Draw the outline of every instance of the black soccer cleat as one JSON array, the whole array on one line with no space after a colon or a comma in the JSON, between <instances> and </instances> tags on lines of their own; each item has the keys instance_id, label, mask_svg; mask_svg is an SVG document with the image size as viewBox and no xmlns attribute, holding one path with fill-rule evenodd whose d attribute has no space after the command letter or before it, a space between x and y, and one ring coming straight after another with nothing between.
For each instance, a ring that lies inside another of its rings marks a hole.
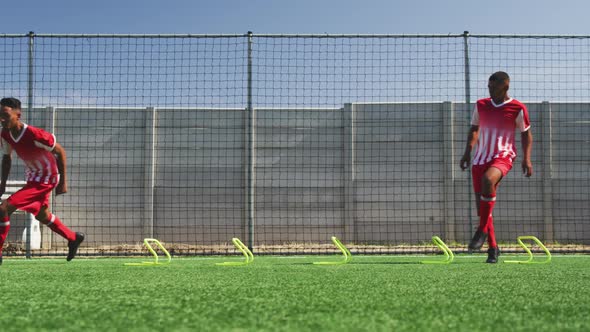
<instances>
[{"instance_id":1,"label":"black soccer cleat","mask_svg":"<svg viewBox=\"0 0 590 332\"><path fill-rule=\"evenodd\" d=\"M85 238L85 234L80 232L76 232L76 237L74 241L69 241L68 244L68 249L67 261L71 261L76 255L79 247L82 242L83 242Z\"/></svg>"},{"instance_id":2,"label":"black soccer cleat","mask_svg":"<svg viewBox=\"0 0 590 332\"><path fill-rule=\"evenodd\" d=\"M468 246L468 252L471 253L476 250L477 250L481 249L487 238L488 234L483 232L478 228Z\"/></svg>"},{"instance_id":3,"label":"black soccer cleat","mask_svg":"<svg viewBox=\"0 0 590 332\"><path fill-rule=\"evenodd\" d=\"M496 263L498 262L498 258L500 254L500 251L498 247L494 247L496 248L488 248L488 257L486 261L486 263Z\"/></svg>"},{"instance_id":4,"label":"black soccer cleat","mask_svg":"<svg viewBox=\"0 0 590 332\"><path fill-rule=\"evenodd\" d=\"M0 265L2 265L3 257L2 258L2 253L0 253Z\"/></svg>"}]
</instances>

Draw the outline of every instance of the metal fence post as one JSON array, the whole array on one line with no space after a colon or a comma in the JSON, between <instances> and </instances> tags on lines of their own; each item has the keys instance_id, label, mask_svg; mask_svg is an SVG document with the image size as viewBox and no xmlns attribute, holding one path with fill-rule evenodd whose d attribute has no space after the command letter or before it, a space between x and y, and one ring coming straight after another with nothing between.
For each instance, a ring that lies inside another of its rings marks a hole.
<instances>
[{"instance_id":1,"label":"metal fence post","mask_svg":"<svg viewBox=\"0 0 590 332\"><path fill-rule=\"evenodd\" d=\"M468 105L470 102L470 68L469 47L469 43L468 45L469 37L469 31L464 31L463 35L464 47L464 71L465 93L465 100Z\"/></svg>"},{"instance_id":2,"label":"metal fence post","mask_svg":"<svg viewBox=\"0 0 590 332\"><path fill-rule=\"evenodd\" d=\"M143 218L144 228L144 236L150 238L154 238L154 199L155 177L155 165L156 151L155 147L157 134L156 130L157 112L155 107L146 107L144 142L144 163L145 167L144 172L144 214Z\"/></svg>"},{"instance_id":3,"label":"metal fence post","mask_svg":"<svg viewBox=\"0 0 590 332\"><path fill-rule=\"evenodd\" d=\"M34 32L30 31L28 35L29 38L28 43L28 109L27 114L33 114L33 106L34 72ZM27 218L26 231L26 258L29 259L31 258L31 243L32 222L31 218Z\"/></svg>"},{"instance_id":4,"label":"metal fence post","mask_svg":"<svg viewBox=\"0 0 590 332\"><path fill-rule=\"evenodd\" d=\"M245 135L246 135L246 145L247 153L245 157L247 162L245 181L246 203L246 207L245 211L247 223L248 241L248 247L252 252L254 243L255 202L255 184L256 178L255 174L256 160L255 146L256 144L256 115L253 107L252 96L252 49L253 33L249 30L247 34L248 45L247 56L248 60L247 65L247 119Z\"/></svg>"},{"instance_id":5,"label":"metal fence post","mask_svg":"<svg viewBox=\"0 0 590 332\"><path fill-rule=\"evenodd\" d=\"M49 106L45 108L45 111L43 117L44 128L51 133L55 134L56 128L56 113L57 111L55 107ZM51 249L53 242L53 231L47 227L42 227L41 229L43 234L42 241L42 248L47 249ZM53 199L53 195L50 195L49 200L49 206L51 207L51 211L55 210L53 205L54 201Z\"/></svg>"},{"instance_id":6,"label":"metal fence post","mask_svg":"<svg viewBox=\"0 0 590 332\"><path fill-rule=\"evenodd\" d=\"M467 119L469 119L470 111L469 107L471 102L470 89L471 89L470 84L470 69L469 46L469 31L464 31L463 35L464 47L464 73L465 95L465 99L467 114ZM469 222L469 231L472 232L473 230L472 203L473 199L472 186L471 171L467 172L468 177L468 181L467 185L468 189L468 212L467 214Z\"/></svg>"},{"instance_id":7,"label":"metal fence post","mask_svg":"<svg viewBox=\"0 0 590 332\"><path fill-rule=\"evenodd\" d=\"M354 104L347 103L342 110L344 131L343 155L344 163L344 240L350 243L357 242L357 231L355 226L356 213L355 196L356 192L355 179L356 174L355 161L356 117L355 108Z\"/></svg>"}]
</instances>

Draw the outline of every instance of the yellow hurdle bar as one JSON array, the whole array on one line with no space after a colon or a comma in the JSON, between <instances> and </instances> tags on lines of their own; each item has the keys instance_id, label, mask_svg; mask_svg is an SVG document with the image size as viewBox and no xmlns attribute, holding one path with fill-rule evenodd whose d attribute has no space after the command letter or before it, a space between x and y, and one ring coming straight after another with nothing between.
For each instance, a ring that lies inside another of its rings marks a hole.
<instances>
[{"instance_id":1,"label":"yellow hurdle bar","mask_svg":"<svg viewBox=\"0 0 590 332\"><path fill-rule=\"evenodd\" d=\"M454 259L454 255L453 253L443 241L437 236L433 236L432 239L433 243L437 245L443 252L445 254L445 258L444 260L436 261L426 260L421 262L421 263L426 264L450 264Z\"/></svg>"},{"instance_id":2,"label":"yellow hurdle bar","mask_svg":"<svg viewBox=\"0 0 590 332\"><path fill-rule=\"evenodd\" d=\"M340 241L337 237L333 236L332 235L331 239L334 244L342 253L344 257L344 259L340 261L320 262L313 262L314 265L338 265L345 264L349 263L352 259L352 257L351 253Z\"/></svg>"},{"instance_id":3,"label":"yellow hurdle bar","mask_svg":"<svg viewBox=\"0 0 590 332\"><path fill-rule=\"evenodd\" d=\"M232 238L232 242L237 249L240 250L245 257L245 261L239 262L230 262L216 263L216 265L223 266L237 266L246 265L251 263L255 260L253 254L247 246L243 244L241 240L238 238Z\"/></svg>"},{"instance_id":4,"label":"yellow hurdle bar","mask_svg":"<svg viewBox=\"0 0 590 332\"><path fill-rule=\"evenodd\" d=\"M506 260L505 263L509 263L532 264L542 264L549 263L552 257L549 251L539 239L534 236L518 236L517 241L521 247L525 250L528 255L528 260L524 261ZM533 261L533 255L530 249L527 245L523 243L523 240L530 240L535 242L546 254L546 259L543 261Z\"/></svg>"},{"instance_id":5,"label":"yellow hurdle bar","mask_svg":"<svg viewBox=\"0 0 590 332\"><path fill-rule=\"evenodd\" d=\"M156 239L148 238L144 238L144 244L150 252L154 258L154 261L137 263L126 263L123 265L130 266L148 266L168 264L171 262L171 257L169 253L160 242ZM154 243L160 248L167 258L167 261L163 263L159 263L159 258L156 252L153 248L150 242Z\"/></svg>"}]
</instances>

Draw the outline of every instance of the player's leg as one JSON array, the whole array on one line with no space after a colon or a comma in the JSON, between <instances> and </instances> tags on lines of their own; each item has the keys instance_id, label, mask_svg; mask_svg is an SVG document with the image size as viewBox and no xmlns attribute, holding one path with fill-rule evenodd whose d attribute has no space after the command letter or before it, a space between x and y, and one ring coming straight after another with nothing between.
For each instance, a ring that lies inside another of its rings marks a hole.
<instances>
[{"instance_id":1,"label":"player's leg","mask_svg":"<svg viewBox=\"0 0 590 332\"><path fill-rule=\"evenodd\" d=\"M488 226L491 219L492 212L495 205L496 197L496 191L497 185L503 177L503 174L501 170L493 166L487 169L483 175L481 179L481 190L479 210L480 214L480 226L484 232L488 233Z\"/></svg>"},{"instance_id":2,"label":"player's leg","mask_svg":"<svg viewBox=\"0 0 590 332\"><path fill-rule=\"evenodd\" d=\"M480 215L480 202L481 192L475 192L474 196L475 200L476 207L477 213L478 218Z\"/></svg>"},{"instance_id":3,"label":"player's leg","mask_svg":"<svg viewBox=\"0 0 590 332\"><path fill-rule=\"evenodd\" d=\"M12 213L17 209L5 200L0 205L0 266L2 263L2 249L7 236L10 229L10 217Z\"/></svg>"},{"instance_id":4,"label":"player's leg","mask_svg":"<svg viewBox=\"0 0 590 332\"><path fill-rule=\"evenodd\" d=\"M43 206L35 217L39 222L47 226L54 232L69 241L74 241L76 238L76 234L61 222L61 220L55 215L50 212L47 206Z\"/></svg>"},{"instance_id":5,"label":"player's leg","mask_svg":"<svg viewBox=\"0 0 590 332\"><path fill-rule=\"evenodd\" d=\"M80 232L74 232L61 222L61 220L55 215L51 213L46 205L43 205L40 210L36 217L39 222L49 227L51 230L67 240L68 242L68 252L67 261L71 261L75 256L80 245L84 241L85 235Z\"/></svg>"},{"instance_id":6,"label":"player's leg","mask_svg":"<svg viewBox=\"0 0 590 332\"><path fill-rule=\"evenodd\" d=\"M495 200L497 189L502 179L508 174L512 167L512 159L498 158L494 159L490 167L491 168L497 169L494 176L490 178L489 182L486 186L486 190L482 190L482 197L487 194L489 197L493 197ZM490 208L490 215L487 222L487 229L489 233L488 242L489 246L487 263L497 263L500 252L496 240L494 226L494 221L492 216L493 204ZM501 175L498 174L499 171Z\"/></svg>"},{"instance_id":7,"label":"player's leg","mask_svg":"<svg viewBox=\"0 0 590 332\"><path fill-rule=\"evenodd\" d=\"M493 218L489 218L491 219L488 225L488 231L490 235L489 240L488 257L486 261L488 263L497 263L498 259L499 254L500 256L500 251L495 239L495 234L493 222Z\"/></svg>"},{"instance_id":8,"label":"player's leg","mask_svg":"<svg viewBox=\"0 0 590 332\"><path fill-rule=\"evenodd\" d=\"M496 200L496 189L504 174L501 169L494 166L492 166L483 174L482 179L480 205L480 225L483 225L483 229L488 235L488 242L489 246L488 251L488 263L496 263L499 252L496 241L492 215Z\"/></svg>"},{"instance_id":9,"label":"player's leg","mask_svg":"<svg viewBox=\"0 0 590 332\"><path fill-rule=\"evenodd\" d=\"M475 195L475 200L478 217L481 215L480 211L481 189L482 177L488 166L482 165L472 165L472 178L474 191ZM468 246L468 252L470 253L475 250L479 250L483 245L487 237L487 231L484 230L484 226L481 222L481 217L480 219L480 223L471 240Z\"/></svg>"},{"instance_id":10,"label":"player's leg","mask_svg":"<svg viewBox=\"0 0 590 332\"><path fill-rule=\"evenodd\" d=\"M485 242L488 235L481 222L481 217L480 219L480 223L471 240L468 246L468 252L470 253L473 251L478 250L482 247ZM480 215L480 201L481 193L475 193L476 198L475 199L477 210L477 214L479 218Z\"/></svg>"}]
</instances>

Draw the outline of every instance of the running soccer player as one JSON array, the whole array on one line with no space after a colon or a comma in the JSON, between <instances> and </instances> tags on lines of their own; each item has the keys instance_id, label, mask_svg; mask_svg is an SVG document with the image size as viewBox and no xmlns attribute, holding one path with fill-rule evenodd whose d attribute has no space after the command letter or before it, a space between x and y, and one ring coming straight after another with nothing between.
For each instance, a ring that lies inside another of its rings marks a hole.
<instances>
[{"instance_id":1,"label":"running soccer player","mask_svg":"<svg viewBox=\"0 0 590 332\"><path fill-rule=\"evenodd\" d=\"M55 187L56 195L67 193L66 170L66 153L62 146L55 141L55 136L43 130L21 122L21 102L15 98L2 98L0 102L0 123L2 127L0 134L0 143L3 153L0 184L0 197L6 190L6 185L12 162L12 149L22 159L26 166L25 176L27 181L26 185L0 204L0 265L2 261L2 247L10 228L10 216L17 209L26 211L34 215L37 220L68 241L68 250L67 261L71 261L75 256L80 245L86 236L80 232L74 232L62 223L58 217L50 212L48 207L50 194Z\"/></svg>"},{"instance_id":2,"label":"running soccer player","mask_svg":"<svg viewBox=\"0 0 590 332\"><path fill-rule=\"evenodd\" d=\"M513 161L516 157L515 134L516 128L520 131L523 150L522 171L527 178L533 174L531 159L532 144L533 140L528 112L524 104L508 96L510 79L507 73L499 71L489 76L488 87L490 97L478 100L472 114L471 125L464 154L460 161L460 166L463 171L472 163L472 171L473 185L478 213L480 219L479 226L468 246L469 252L481 249L487 237L489 245L487 263L497 263L500 252L497 245L495 236L492 213L496 199L496 190L502 178L506 176L511 169ZM471 151L477 142L477 148L474 156L471 160Z\"/></svg>"}]
</instances>

